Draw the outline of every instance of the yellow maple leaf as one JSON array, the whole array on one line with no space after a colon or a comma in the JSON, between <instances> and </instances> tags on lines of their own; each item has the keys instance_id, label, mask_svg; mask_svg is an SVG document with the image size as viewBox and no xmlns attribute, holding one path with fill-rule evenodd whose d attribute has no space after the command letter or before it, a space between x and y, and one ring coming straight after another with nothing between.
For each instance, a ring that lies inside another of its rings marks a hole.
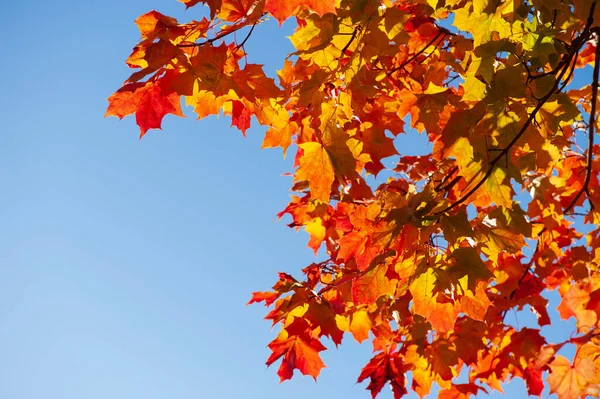
<instances>
[{"instance_id":1,"label":"yellow maple leaf","mask_svg":"<svg viewBox=\"0 0 600 399\"><path fill-rule=\"evenodd\" d=\"M330 157L326 150L320 143L314 142L307 142L299 145L303 152L300 158L300 165L296 173L296 180L309 182L311 197L325 202L329 202L331 191L331 187L334 181L335 176L332 162Z\"/></svg>"}]
</instances>

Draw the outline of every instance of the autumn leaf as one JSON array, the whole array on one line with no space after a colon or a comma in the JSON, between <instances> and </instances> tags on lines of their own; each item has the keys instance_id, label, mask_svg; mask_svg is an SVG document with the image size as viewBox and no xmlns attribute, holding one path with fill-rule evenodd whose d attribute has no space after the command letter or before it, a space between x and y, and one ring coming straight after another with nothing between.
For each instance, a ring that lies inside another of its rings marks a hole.
<instances>
[{"instance_id":1,"label":"autumn leaf","mask_svg":"<svg viewBox=\"0 0 600 399\"><path fill-rule=\"evenodd\" d=\"M468 399L473 395L477 395L479 392L481 390L487 393L487 391L479 386L475 384L470 383L468 384L453 384L451 389L447 389L439 391L438 399Z\"/></svg>"},{"instance_id":2,"label":"autumn leaf","mask_svg":"<svg viewBox=\"0 0 600 399\"><path fill-rule=\"evenodd\" d=\"M336 315L333 309L325 303L318 303L314 301L311 302L307 311L304 316L311 324L320 327L319 335L329 337L336 345L340 345L342 342L344 331L338 328L336 321Z\"/></svg>"},{"instance_id":3,"label":"autumn leaf","mask_svg":"<svg viewBox=\"0 0 600 399\"><path fill-rule=\"evenodd\" d=\"M457 353L451 346L443 342L439 342L438 344L431 347L431 367L432 371L442 377L442 379L447 381L452 379L455 375L453 368L457 361Z\"/></svg>"},{"instance_id":4,"label":"autumn leaf","mask_svg":"<svg viewBox=\"0 0 600 399\"><path fill-rule=\"evenodd\" d=\"M163 117L168 114L173 114L179 116L183 116L180 103L180 97L176 93L170 92L166 92L156 83L151 82L143 84L132 83L124 86L109 98L109 106L106 112L105 117L110 115L119 117L120 119L135 112L137 122L140 127L140 138L150 129L160 128Z\"/></svg>"},{"instance_id":5,"label":"autumn leaf","mask_svg":"<svg viewBox=\"0 0 600 399\"><path fill-rule=\"evenodd\" d=\"M242 20L250 15L254 10L256 6L256 1L252 0L231 0L229 1L222 1L219 7L215 9L218 10L217 14L219 18L229 22L234 22Z\"/></svg>"},{"instance_id":6,"label":"autumn leaf","mask_svg":"<svg viewBox=\"0 0 600 399\"><path fill-rule=\"evenodd\" d=\"M492 277L493 275L482 260L477 250L471 247L462 247L452 251L452 257L455 261L453 265L448 269L448 273L454 277L457 281L465 281L466 283L463 289L467 289L473 292L478 286L478 281L486 281Z\"/></svg>"},{"instance_id":7,"label":"autumn leaf","mask_svg":"<svg viewBox=\"0 0 600 399\"><path fill-rule=\"evenodd\" d=\"M218 5L222 4L221 3L221 0L177 0L185 4L187 9L188 8L192 7L200 3L207 3L211 8L212 9L218 9Z\"/></svg>"},{"instance_id":8,"label":"autumn leaf","mask_svg":"<svg viewBox=\"0 0 600 399\"><path fill-rule=\"evenodd\" d=\"M296 13L300 7L305 7L321 15L328 13L336 13L335 2L334 0L293 0L284 2L275 0L266 0L265 11L270 13L281 23Z\"/></svg>"},{"instance_id":9,"label":"autumn leaf","mask_svg":"<svg viewBox=\"0 0 600 399\"><path fill-rule=\"evenodd\" d=\"M513 195L513 191L512 188L507 180L507 175L505 171L500 168L496 168L492 175L487 179L486 184L487 184L486 191L490 195L491 201L498 205L511 208L513 203L512 199Z\"/></svg>"},{"instance_id":10,"label":"autumn leaf","mask_svg":"<svg viewBox=\"0 0 600 399\"><path fill-rule=\"evenodd\" d=\"M340 330L350 332L359 343L369 338L369 332L372 326L372 321L366 309L360 309L348 316L336 315L336 321L337 325Z\"/></svg>"},{"instance_id":11,"label":"autumn leaf","mask_svg":"<svg viewBox=\"0 0 600 399\"><path fill-rule=\"evenodd\" d=\"M241 101L232 101L232 126L236 126L240 130L241 130L245 137L246 131L250 126L250 120L251 114L249 110L244 105Z\"/></svg>"},{"instance_id":12,"label":"autumn leaf","mask_svg":"<svg viewBox=\"0 0 600 399\"><path fill-rule=\"evenodd\" d=\"M247 303L248 305L254 303L262 302L264 301L266 306L270 306L281 294L276 292L270 292L266 291L268 292L256 292L252 293L252 297L250 301Z\"/></svg>"},{"instance_id":13,"label":"autumn leaf","mask_svg":"<svg viewBox=\"0 0 600 399\"><path fill-rule=\"evenodd\" d=\"M528 366L525 370L524 374L524 378L526 382L528 394L531 396L535 395L536 396L541 396L544 386L542 376L542 371L534 367Z\"/></svg>"},{"instance_id":14,"label":"autumn leaf","mask_svg":"<svg viewBox=\"0 0 600 399\"><path fill-rule=\"evenodd\" d=\"M405 368L401 357L396 354L380 353L371 359L367 365L363 369L357 381L359 383L369 378L370 382L367 388L371 391L372 396L374 399L382 389L386 382L390 383L395 399L401 398L406 393L404 371Z\"/></svg>"},{"instance_id":15,"label":"autumn leaf","mask_svg":"<svg viewBox=\"0 0 600 399\"><path fill-rule=\"evenodd\" d=\"M266 132L261 148L282 147L285 156L285 154L288 148L292 143L292 137L296 132L298 127L296 123L289 120L289 113L282 107L276 107L271 110L265 109L260 116L262 116L259 121L262 119L261 123L266 122L272 126Z\"/></svg>"},{"instance_id":16,"label":"autumn leaf","mask_svg":"<svg viewBox=\"0 0 600 399\"><path fill-rule=\"evenodd\" d=\"M396 288L397 280L388 278L386 274L387 268L384 263L375 267L374 268L353 281L352 288L353 301L357 304L368 304L376 302L379 297L383 295L393 296Z\"/></svg>"},{"instance_id":17,"label":"autumn leaf","mask_svg":"<svg viewBox=\"0 0 600 399\"><path fill-rule=\"evenodd\" d=\"M324 202L329 202L331 191L331 185L333 184L335 176L331 159L327 151L321 144L314 142L309 142L298 145L302 151L300 154L300 165L295 175L297 180L309 181L311 196Z\"/></svg>"},{"instance_id":18,"label":"autumn leaf","mask_svg":"<svg viewBox=\"0 0 600 399\"><path fill-rule=\"evenodd\" d=\"M312 337L306 323L302 319L298 319L290 326L281 332L277 338L268 345L273 352L266 362L267 367L282 357L283 359L278 371L281 381L292 378L294 369L298 369L303 375L311 375L316 381L321 369L325 367L319 355L320 351L326 350L319 340Z\"/></svg>"},{"instance_id":19,"label":"autumn leaf","mask_svg":"<svg viewBox=\"0 0 600 399\"><path fill-rule=\"evenodd\" d=\"M598 319L595 312L587 309L587 305L590 300L590 291L591 287L588 285L573 285L569 287L567 292L563 294L563 300L557 309L563 319L568 319L573 315L577 320L578 328L586 332L593 328L596 324ZM561 292L565 289L561 287Z\"/></svg>"},{"instance_id":20,"label":"autumn leaf","mask_svg":"<svg viewBox=\"0 0 600 399\"><path fill-rule=\"evenodd\" d=\"M479 283L474 291L469 290L465 291L463 296L460 297L460 310L466 315L476 320L483 321L489 308L492 304L485 291L486 283Z\"/></svg>"},{"instance_id":21,"label":"autumn leaf","mask_svg":"<svg viewBox=\"0 0 600 399\"><path fill-rule=\"evenodd\" d=\"M551 371L547 379L551 393L556 393L560 399L578 399L587 396L587 386L595 379L595 367L592 359L586 358L581 358L577 357L574 364L561 355L557 355L554 361L549 364Z\"/></svg>"},{"instance_id":22,"label":"autumn leaf","mask_svg":"<svg viewBox=\"0 0 600 399\"><path fill-rule=\"evenodd\" d=\"M420 275L410 286L410 290L413 296L414 312L424 317L431 322L433 328L440 332L444 332L452 329L459 312L451 302L447 301L441 301L442 297L438 280L442 272L429 268L426 272Z\"/></svg>"},{"instance_id":23,"label":"autumn leaf","mask_svg":"<svg viewBox=\"0 0 600 399\"><path fill-rule=\"evenodd\" d=\"M139 17L135 21L136 25L137 25L143 39L147 41L152 41L163 33L169 28L175 28L178 24L177 20L171 17L166 16L156 11L152 11Z\"/></svg>"}]
</instances>

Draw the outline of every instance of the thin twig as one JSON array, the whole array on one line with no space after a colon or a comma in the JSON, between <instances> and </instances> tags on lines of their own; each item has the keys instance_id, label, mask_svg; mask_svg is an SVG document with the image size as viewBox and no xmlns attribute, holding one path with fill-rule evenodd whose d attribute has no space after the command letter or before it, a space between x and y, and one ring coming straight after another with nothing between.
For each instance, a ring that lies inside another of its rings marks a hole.
<instances>
[{"instance_id":1,"label":"thin twig","mask_svg":"<svg viewBox=\"0 0 600 399\"><path fill-rule=\"evenodd\" d=\"M444 86L448 87L450 83L451 83L455 80L461 76L458 74L452 77L449 77L449 80L445 82L444 81Z\"/></svg>"},{"instance_id":2,"label":"thin twig","mask_svg":"<svg viewBox=\"0 0 600 399\"><path fill-rule=\"evenodd\" d=\"M341 49L341 56L343 56L345 52L349 47L355 39L360 29L360 25L358 25L354 30L349 40L345 46Z\"/></svg>"},{"instance_id":3,"label":"thin twig","mask_svg":"<svg viewBox=\"0 0 600 399\"><path fill-rule=\"evenodd\" d=\"M236 46L236 51L243 47L244 45L250 37L256 25L258 24L259 20L256 20L252 25L248 33L241 43Z\"/></svg>"},{"instance_id":4,"label":"thin twig","mask_svg":"<svg viewBox=\"0 0 600 399\"><path fill-rule=\"evenodd\" d=\"M187 47L200 47L205 45L210 44L243 28L249 25L246 23L239 23L237 26L235 25L230 29L217 34L214 38L208 39L203 42L199 43L181 43L176 46L182 48ZM255 21L251 29L251 32L255 26L260 22L260 18L256 21ZM262 17L267 13L263 13ZM247 38L243 41L245 42Z\"/></svg>"},{"instance_id":5,"label":"thin twig","mask_svg":"<svg viewBox=\"0 0 600 399\"><path fill-rule=\"evenodd\" d=\"M457 175L455 178L446 185L442 187L442 190L448 192L459 182L462 177L463 176Z\"/></svg>"},{"instance_id":6,"label":"thin twig","mask_svg":"<svg viewBox=\"0 0 600 399\"><path fill-rule=\"evenodd\" d=\"M565 88L570 81L576 67L577 59L579 54L575 52L575 55L570 65L571 65L570 71L569 73L565 79L562 85L558 90L560 92Z\"/></svg>"},{"instance_id":7,"label":"thin twig","mask_svg":"<svg viewBox=\"0 0 600 399\"><path fill-rule=\"evenodd\" d=\"M588 193L588 199L590 203L590 206L593 210L594 206L592 202L589 198L589 184L591 179L593 163L593 152L595 128L596 106L597 101L600 67L600 44L597 37L597 42L595 56L592 87L591 104L588 126L588 141L586 173L583 186L567 207L565 208L564 213L568 213L574 206L584 192ZM596 35L598 35L600 32L596 31Z\"/></svg>"},{"instance_id":8,"label":"thin twig","mask_svg":"<svg viewBox=\"0 0 600 399\"><path fill-rule=\"evenodd\" d=\"M246 25L241 25L239 26L234 28L230 30L222 32L214 37L215 38L207 39L206 41L199 43L182 43L177 45L177 47L183 48L188 47L201 47L205 45L210 44L209 45L218 40L230 34L235 32L245 26Z\"/></svg>"},{"instance_id":9,"label":"thin twig","mask_svg":"<svg viewBox=\"0 0 600 399\"><path fill-rule=\"evenodd\" d=\"M439 184L434 187L435 192L436 191L439 191L442 187L452 176L455 173L459 170L458 166L456 166L452 168L440 182Z\"/></svg>"},{"instance_id":10,"label":"thin twig","mask_svg":"<svg viewBox=\"0 0 600 399\"><path fill-rule=\"evenodd\" d=\"M389 76L395 72L403 68L410 63L420 55L428 48L441 36L442 36L442 41L446 34L441 31L439 31L437 35L421 49L411 57L404 62L399 66L395 68L394 68L387 73L386 76Z\"/></svg>"}]
</instances>

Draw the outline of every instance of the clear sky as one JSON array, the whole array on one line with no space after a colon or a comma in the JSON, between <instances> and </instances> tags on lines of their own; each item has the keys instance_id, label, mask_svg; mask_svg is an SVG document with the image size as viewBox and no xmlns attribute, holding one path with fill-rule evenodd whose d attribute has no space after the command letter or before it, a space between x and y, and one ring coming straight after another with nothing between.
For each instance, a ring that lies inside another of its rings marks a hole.
<instances>
[{"instance_id":1,"label":"clear sky","mask_svg":"<svg viewBox=\"0 0 600 399\"><path fill-rule=\"evenodd\" d=\"M357 345L349 335L339 351L328 341L323 357L327 365L317 383L296 373L294 380L279 385L275 365L268 370L264 364L270 352L266 346L276 333L263 318L267 311L262 305L245 306L252 291L268 289L276 280L276 270L296 274L315 259L304 234L288 228L274 216L289 202L290 177L281 176L292 169L292 156L284 160L280 150L259 150L265 128L253 127L245 140L226 117L196 121L190 109L186 120L167 115L161 131L150 131L141 142L133 119L103 118L109 95L117 89L131 71L123 64L139 37L134 18L153 9L185 20L201 18L200 7L184 12L184 6L174 0L37 1L25 0L0 4L2 95L0 99L1 137L0 166L0 398L12 399L315 398L369 398L365 384L354 385L361 367L371 358L371 344ZM279 29L274 21L258 27L246 46L252 62L263 63L270 77L282 64L283 56L292 50L286 37L291 31L291 23ZM424 136L402 138L402 148L416 154L426 152ZM524 385L519 381L506 391L514 397L525 397ZM569 330L564 323L544 335L555 337ZM379 398L392 398L387 386ZM528 316L519 316L520 326L527 325Z\"/></svg>"}]
</instances>

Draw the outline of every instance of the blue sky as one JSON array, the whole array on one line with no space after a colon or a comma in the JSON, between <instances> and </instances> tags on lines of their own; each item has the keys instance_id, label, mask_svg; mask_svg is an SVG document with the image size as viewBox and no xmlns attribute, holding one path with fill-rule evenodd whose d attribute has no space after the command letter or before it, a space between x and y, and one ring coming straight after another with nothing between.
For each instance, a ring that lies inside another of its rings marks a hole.
<instances>
[{"instance_id":1,"label":"blue sky","mask_svg":"<svg viewBox=\"0 0 600 399\"><path fill-rule=\"evenodd\" d=\"M131 72L123 63L139 37L134 18L152 9L187 20L201 18L199 7L186 12L183 5L173 0L59 1L21 1L0 5L0 30L3 36L0 109L3 130L0 151L0 218L0 397L9 399L254 398L367 398L366 384L354 385L360 369L371 358L371 345L357 345L349 335L340 350L333 349L322 354L327 365L318 382L299 375L290 382L279 384L275 366L267 370L264 363L270 352L266 345L276 334L262 318L267 311L261 306L245 306L252 291L268 289L276 280L276 271L297 272L315 259L306 245L306 234L289 229L274 216L289 202L290 177L280 176L292 169L292 156L284 160L280 150L259 150L265 129L253 126L245 140L226 117L196 121L189 108L186 119L166 117L162 131L151 131L140 142L134 120L103 119L108 97ZM271 77L291 48L285 37L292 29L287 23L280 31L274 21L258 27L247 45L251 62L262 63ZM402 148L423 149L424 138L402 138ZM506 392L524 396L524 387L520 381ZM388 387L379 397L391 398Z\"/></svg>"}]
</instances>

